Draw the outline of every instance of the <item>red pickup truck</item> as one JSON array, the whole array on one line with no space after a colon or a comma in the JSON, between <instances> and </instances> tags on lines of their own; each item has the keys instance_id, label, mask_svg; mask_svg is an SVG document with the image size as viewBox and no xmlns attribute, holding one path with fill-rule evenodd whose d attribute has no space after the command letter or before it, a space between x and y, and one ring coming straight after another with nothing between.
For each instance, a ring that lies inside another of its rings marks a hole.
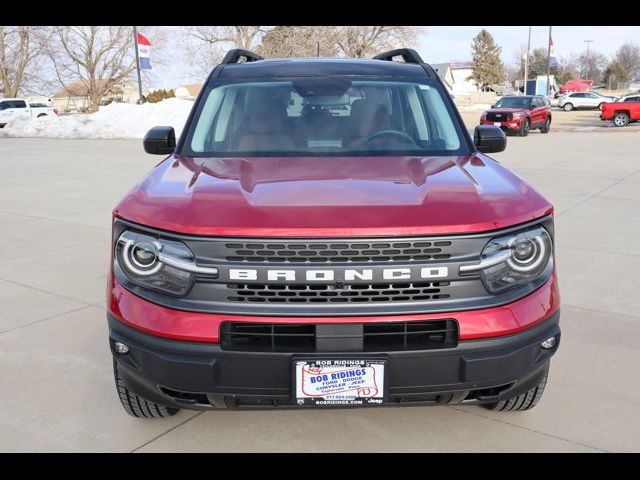
<instances>
[{"instance_id":1,"label":"red pickup truck","mask_svg":"<svg viewBox=\"0 0 640 480\"><path fill-rule=\"evenodd\" d=\"M630 123L640 120L640 95L636 97L628 97L625 101L621 102L607 103L603 104L600 117L601 120L611 120L614 126L618 127L622 127L626 126Z\"/></svg>"}]
</instances>

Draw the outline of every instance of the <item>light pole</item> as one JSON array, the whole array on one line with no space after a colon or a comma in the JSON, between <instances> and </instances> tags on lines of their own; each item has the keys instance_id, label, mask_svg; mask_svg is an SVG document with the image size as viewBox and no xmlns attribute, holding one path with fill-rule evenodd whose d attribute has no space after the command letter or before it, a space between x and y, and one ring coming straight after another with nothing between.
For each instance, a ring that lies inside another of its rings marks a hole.
<instances>
[{"instance_id":1,"label":"light pole","mask_svg":"<svg viewBox=\"0 0 640 480\"><path fill-rule=\"evenodd\" d=\"M139 98L138 103L141 104L143 103L142 86L141 80L140 65L138 47L137 30L136 26L133 26L134 46L136 62L136 66L138 82Z\"/></svg>"},{"instance_id":2,"label":"light pole","mask_svg":"<svg viewBox=\"0 0 640 480\"><path fill-rule=\"evenodd\" d=\"M586 69L585 73L586 77L589 77L590 70L589 57L590 51L589 46L590 48L590 43L594 41L593 39L588 39L590 40L584 40L585 43L587 43L586 63Z\"/></svg>"},{"instance_id":3,"label":"light pole","mask_svg":"<svg viewBox=\"0 0 640 480\"><path fill-rule=\"evenodd\" d=\"M532 26L529 26L528 40L527 44L527 48L525 61L524 82L524 89L523 94L526 95L527 93L527 85L528 75L529 53L530 49L531 31Z\"/></svg>"},{"instance_id":4,"label":"light pole","mask_svg":"<svg viewBox=\"0 0 640 480\"><path fill-rule=\"evenodd\" d=\"M549 79L550 77L550 60L552 36L552 28L550 25L549 28L548 51L547 60L547 71L546 82L547 86L546 88L547 92L547 97L549 97L550 91Z\"/></svg>"}]
</instances>

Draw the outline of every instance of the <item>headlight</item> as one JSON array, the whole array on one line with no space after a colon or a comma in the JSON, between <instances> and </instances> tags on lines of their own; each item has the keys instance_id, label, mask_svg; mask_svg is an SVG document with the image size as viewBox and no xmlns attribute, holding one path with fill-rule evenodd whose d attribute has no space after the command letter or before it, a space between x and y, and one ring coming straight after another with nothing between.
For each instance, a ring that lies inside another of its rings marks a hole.
<instances>
[{"instance_id":1,"label":"headlight","mask_svg":"<svg viewBox=\"0 0 640 480\"><path fill-rule=\"evenodd\" d=\"M516 112L515 114L514 112L514 118L520 118L524 116L524 113L520 112Z\"/></svg>"},{"instance_id":2,"label":"headlight","mask_svg":"<svg viewBox=\"0 0 640 480\"><path fill-rule=\"evenodd\" d=\"M115 250L115 261L127 279L134 284L175 296L184 296L192 287L198 274L217 277L218 269L213 267L199 267L195 264L194 256L187 246L181 242L177 241L156 238L150 235L127 230L121 234L116 243Z\"/></svg>"},{"instance_id":3,"label":"headlight","mask_svg":"<svg viewBox=\"0 0 640 480\"><path fill-rule=\"evenodd\" d=\"M495 294L516 286L523 285L549 273L553 267L553 247L550 235L542 226L494 238L487 244L482 253L480 264L464 265L460 267L460 273L467 273L480 271L482 279L488 291Z\"/></svg>"}]
</instances>

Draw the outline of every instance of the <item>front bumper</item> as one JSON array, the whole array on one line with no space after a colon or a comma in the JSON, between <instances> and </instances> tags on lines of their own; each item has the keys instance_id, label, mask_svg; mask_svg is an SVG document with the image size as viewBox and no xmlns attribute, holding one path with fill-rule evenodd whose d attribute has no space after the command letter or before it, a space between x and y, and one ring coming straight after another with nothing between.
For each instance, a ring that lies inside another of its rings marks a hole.
<instances>
[{"instance_id":1,"label":"front bumper","mask_svg":"<svg viewBox=\"0 0 640 480\"><path fill-rule=\"evenodd\" d=\"M499 127L504 131L513 131L521 129L522 125L521 118L506 122L499 122L489 121L485 120L480 123L483 125L495 125L496 123L500 123Z\"/></svg>"},{"instance_id":2,"label":"front bumper","mask_svg":"<svg viewBox=\"0 0 640 480\"><path fill-rule=\"evenodd\" d=\"M232 408L265 408L284 407L299 408L292 393L292 362L299 355L292 353L223 351L218 344L173 340L144 333L124 324L108 313L110 346L124 381L130 390L156 403L174 407L202 410ZM304 354L304 358L334 358L383 359L387 361L388 386L384 405L471 403L490 403L522 393L537 385L547 370L550 358L558 350L560 335L558 310L546 320L518 333L489 339L460 341L457 347L437 350L379 352L340 352ZM131 348L126 355L115 354L114 344L118 340ZM554 335L558 341L553 349L544 350L540 342Z\"/></svg>"}]
</instances>

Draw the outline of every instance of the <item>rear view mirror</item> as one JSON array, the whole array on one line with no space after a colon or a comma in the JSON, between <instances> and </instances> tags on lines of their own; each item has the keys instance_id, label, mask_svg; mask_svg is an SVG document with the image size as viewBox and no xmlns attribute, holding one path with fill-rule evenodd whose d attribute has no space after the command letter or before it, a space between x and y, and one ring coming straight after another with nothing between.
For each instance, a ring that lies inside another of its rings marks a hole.
<instances>
[{"instance_id":1,"label":"rear view mirror","mask_svg":"<svg viewBox=\"0 0 640 480\"><path fill-rule=\"evenodd\" d=\"M505 133L500 128L493 125L479 125L475 127L474 136L474 143L478 151L485 153L495 153L504 151L506 148L507 139Z\"/></svg>"},{"instance_id":2,"label":"rear view mirror","mask_svg":"<svg viewBox=\"0 0 640 480\"><path fill-rule=\"evenodd\" d=\"M165 155L173 153L176 147L175 132L173 127L167 126L157 126L150 129L144 138L143 143L145 152L150 154L161 155Z\"/></svg>"}]
</instances>

